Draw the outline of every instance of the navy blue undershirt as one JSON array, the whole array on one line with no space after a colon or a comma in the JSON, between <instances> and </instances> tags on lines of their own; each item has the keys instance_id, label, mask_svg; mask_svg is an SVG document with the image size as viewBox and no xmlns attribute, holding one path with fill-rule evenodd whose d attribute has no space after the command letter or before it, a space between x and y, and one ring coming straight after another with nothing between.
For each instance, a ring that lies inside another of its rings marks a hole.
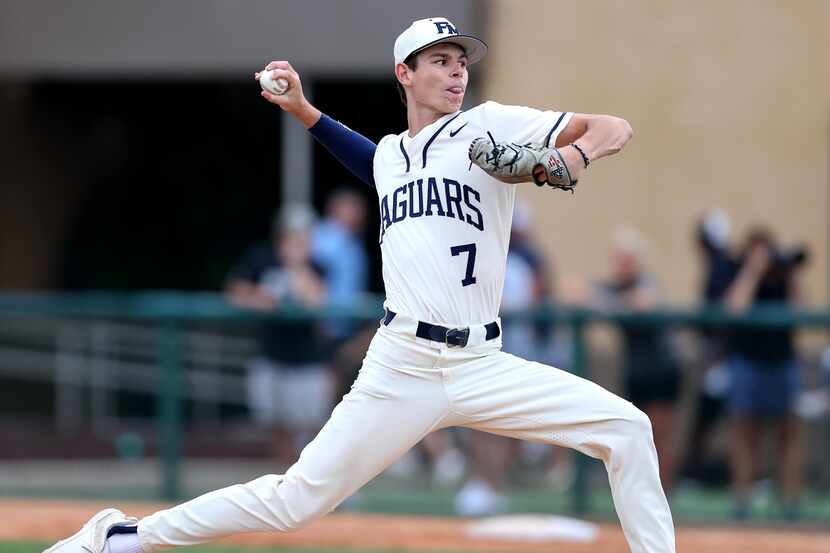
<instances>
[{"instance_id":1,"label":"navy blue undershirt","mask_svg":"<svg viewBox=\"0 0 830 553\"><path fill-rule=\"evenodd\" d=\"M308 129L312 136L321 144L339 161L358 178L374 188L373 165L373 160L377 145L362 135L350 129L323 113L320 120Z\"/></svg>"}]
</instances>

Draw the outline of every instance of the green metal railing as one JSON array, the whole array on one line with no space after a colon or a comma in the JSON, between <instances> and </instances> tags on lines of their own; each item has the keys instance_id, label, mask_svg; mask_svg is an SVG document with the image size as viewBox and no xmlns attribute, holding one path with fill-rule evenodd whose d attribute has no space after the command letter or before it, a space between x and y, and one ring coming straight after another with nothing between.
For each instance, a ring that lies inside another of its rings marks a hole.
<instances>
[{"instance_id":1,"label":"green metal railing","mask_svg":"<svg viewBox=\"0 0 830 553\"><path fill-rule=\"evenodd\" d=\"M157 325L160 331L158 366L160 372L158 396L158 433L163 472L160 494L165 500L181 499L180 476L181 445L183 435L181 345L181 327L188 323L211 322L251 324L269 320L299 320L311 318L340 318L357 321L376 321L383 315L381 298L367 298L348 309L304 310L293 309L270 313L254 312L230 306L220 294L164 292L118 293L76 293L0 294L0 318L40 317L82 319L103 319L139 321ZM630 325L691 325L697 327L739 326L762 327L811 327L830 328L830 310L793 310L778 306L762 307L737 315L715 307L679 309L665 309L644 313L600 312L595 310L547 304L531 311L509 314L508 319L553 322L570 326L572 335L571 372L588 378L586 328L594 322L609 322ZM571 510L578 515L589 511L586 470L587 456L578 456L575 484L571 498Z\"/></svg>"}]
</instances>

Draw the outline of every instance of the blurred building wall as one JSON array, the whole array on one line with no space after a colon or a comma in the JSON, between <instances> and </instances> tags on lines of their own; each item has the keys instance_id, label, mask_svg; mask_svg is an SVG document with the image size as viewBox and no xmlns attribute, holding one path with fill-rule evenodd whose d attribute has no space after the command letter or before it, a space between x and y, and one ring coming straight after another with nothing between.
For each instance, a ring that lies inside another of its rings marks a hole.
<instances>
[{"instance_id":1,"label":"blurred building wall","mask_svg":"<svg viewBox=\"0 0 830 553\"><path fill-rule=\"evenodd\" d=\"M215 74L230 73L249 75L273 59L289 59L298 68L317 71L383 71L391 74L393 67L392 46L397 35L414 19L443 15L467 32L480 32L483 9L475 0L460 0L449 3L433 0L403 3L380 0L248 0L241 2L218 0L190 0L171 2L163 0L83 0L75 2L56 2L49 0L1 0L0 5L0 73L35 73L80 75L103 72L139 76L143 73Z\"/></svg>"},{"instance_id":2,"label":"blurred building wall","mask_svg":"<svg viewBox=\"0 0 830 553\"><path fill-rule=\"evenodd\" d=\"M61 259L60 254L73 213L81 198L82 189L78 182L73 161L66 150L64 137L46 134L33 123L28 85L20 82L0 83L0 193L0 289L35 289L49 287L56 263Z\"/></svg>"},{"instance_id":3,"label":"blurred building wall","mask_svg":"<svg viewBox=\"0 0 830 553\"><path fill-rule=\"evenodd\" d=\"M83 172L65 146L79 137L60 136L37 115L31 101L31 83L39 81L62 82L88 79L118 81L213 79L218 81L252 79L254 72L272 59L289 59L308 82L317 76L393 76L393 39L414 19L440 15L449 16L463 31L481 34L484 14L482 5L472 0L460 0L447 4L438 0L423 0L416 3L392 3L381 0L247 0L243 3L221 0L82 0L75 2L55 2L51 0L0 0L0 138L5 147L0 150L0 289L38 289L55 287L55 266L61 262L65 239L85 192L78 178Z\"/></svg>"},{"instance_id":4,"label":"blurred building wall","mask_svg":"<svg viewBox=\"0 0 830 553\"><path fill-rule=\"evenodd\" d=\"M563 276L605 274L611 230L620 223L631 223L647 235L651 262L671 300L695 300L700 268L694 253L691 231L697 217L707 208L721 205L731 215L738 238L751 222L769 223L785 241L807 240L815 257L804 277L809 302L825 304L828 297L828 159L830 155L830 32L830 3L823 0L716 1L611 0L590 2L489 2L487 33L491 49L483 67L482 97L503 102L584 112L618 114L631 121L636 135L622 156L593 165L574 195L523 186L520 192L537 207L536 229Z\"/></svg>"},{"instance_id":5,"label":"blurred building wall","mask_svg":"<svg viewBox=\"0 0 830 553\"><path fill-rule=\"evenodd\" d=\"M622 115L631 121L637 134L623 155L594 165L574 196L522 186L520 194L530 197L537 210L535 224L563 276L604 274L612 228L630 222L647 234L650 258L671 301L694 299L700 274L690 233L696 219L708 207L723 206L733 218L739 237L751 222L770 222L786 242L807 239L815 255L805 279L809 301L824 304L828 295L828 170L830 123L830 33L826 32L830 3L822 0L697 2L632 0L627 2L487 1L396 3L374 0L284 2L255 0L240 4L218 0L190 2L88 0L69 4L40 0L3 0L0 4L0 78L14 82L13 98L5 98L4 140L15 177L4 177L0 224L0 287L48 287L48 268L78 195L62 168L53 138L39 136L16 116L25 108L26 79L44 77L175 75L241 76L273 57L283 56L314 73L385 73L391 66L391 44L402 27L413 18L446 13L465 31L482 32L491 47L489 57L472 71L484 79L483 96L507 103Z\"/></svg>"}]
</instances>

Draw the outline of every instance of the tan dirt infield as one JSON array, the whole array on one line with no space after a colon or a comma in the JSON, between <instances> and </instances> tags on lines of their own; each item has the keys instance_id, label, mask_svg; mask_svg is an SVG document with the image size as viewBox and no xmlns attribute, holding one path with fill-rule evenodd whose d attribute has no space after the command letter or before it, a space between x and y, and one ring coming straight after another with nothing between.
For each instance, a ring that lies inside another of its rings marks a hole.
<instances>
[{"instance_id":1,"label":"tan dirt infield","mask_svg":"<svg viewBox=\"0 0 830 553\"><path fill-rule=\"evenodd\" d=\"M391 549L434 551L483 551L569 553L625 553L629 552L619 526L602 524L599 539L588 544L556 542L528 543L471 539L465 536L464 528L467 523L464 519L366 514L342 514L334 513L295 533L267 533L238 535L224 539L219 543L235 545L345 549ZM830 533L751 529L709 528L679 528L677 532L677 551L683 553L733 553L741 552L764 553L827 553L830 549ZM109 505L98 502L8 499L0 501L0 541L25 541L52 542L72 534L95 512ZM164 506L142 503L118 505L129 515L142 517Z\"/></svg>"}]
</instances>

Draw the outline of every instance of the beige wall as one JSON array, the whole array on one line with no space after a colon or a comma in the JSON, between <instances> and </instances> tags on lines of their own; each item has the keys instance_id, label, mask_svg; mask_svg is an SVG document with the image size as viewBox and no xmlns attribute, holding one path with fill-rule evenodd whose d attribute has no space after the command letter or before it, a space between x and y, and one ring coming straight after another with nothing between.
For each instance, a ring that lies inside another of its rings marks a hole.
<instances>
[{"instance_id":1,"label":"beige wall","mask_svg":"<svg viewBox=\"0 0 830 553\"><path fill-rule=\"evenodd\" d=\"M815 256L804 277L809 302L825 304L828 297L828 158L830 154L830 2L822 0L704 1L491 1L487 29L491 49L483 68L483 97L504 102L585 112L618 114L631 121L636 136L622 155L593 165L575 195L523 185L520 194L536 207L535 230L563 276L601 276L606 270L610 234L617 225L628 222L642 231L649 241L649 259L672 302L695 299L700 269L692 249L691 230L697 217L708 207L721 206L729 212L739 238L751 222L768 222L785 241L807 240Z\"/></svg>"}]
</instances>

